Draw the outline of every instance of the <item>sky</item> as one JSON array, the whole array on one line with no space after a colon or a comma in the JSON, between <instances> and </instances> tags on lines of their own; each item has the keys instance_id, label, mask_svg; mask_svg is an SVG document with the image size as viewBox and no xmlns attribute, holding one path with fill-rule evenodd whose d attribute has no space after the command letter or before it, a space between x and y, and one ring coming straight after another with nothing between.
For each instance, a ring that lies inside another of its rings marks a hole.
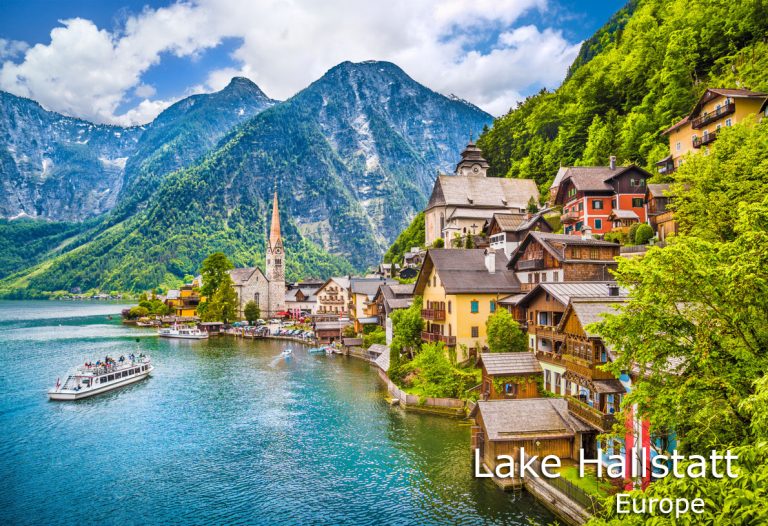
<instances>
[{"instance_id":1,"label":"sky","mask_svg":"<svg viewBox=\"0 0 768 526\"><path fill-rule=\"evenodd\" d=\"M173 102L192 94L219 91L236 75L250 78L269 96L282 101L292 96L342 61L389 60L404 69L413 79L445 95L455 94L496 116L504 114L519 101L544 87L554 89L561 83L581 44L625 4L625 0L226 0L0 0L0 90L37 100L47 109L101 123L132 125L148 123Z\"/></svg>"}]
</instances>

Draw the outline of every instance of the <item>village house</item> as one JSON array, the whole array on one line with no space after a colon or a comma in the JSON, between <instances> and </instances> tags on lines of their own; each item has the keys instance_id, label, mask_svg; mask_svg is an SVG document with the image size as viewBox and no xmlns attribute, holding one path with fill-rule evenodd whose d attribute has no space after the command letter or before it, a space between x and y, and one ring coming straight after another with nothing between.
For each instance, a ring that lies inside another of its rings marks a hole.
<instances>
[{"instance_id":1,"label":"village house","mask_svg":"<svg viewBox=\"0 0 768 526\"><path fill-rule=\"evenodd\" d=\"M527 352L505 352L501 353L480 353L479 364L482 371L482 386L481 395L484 400L493 399L512 399L535 398L540 396L539 385L542 379L542 369L534 354Z\"/></svg>"},{"instance_id":2,"label":"village house","mask_svg":"<svg viewBox=\"0 0 768 526\"><path fill-rule=\"evenodd\" d=\"M545 220L542 213L495 213L485 227L490 248L503 251L509 258L530 231L553 232L551 225Z\"/></svg>"},{"instance_id":3,"label":"village house","mask_svg":"<svg viewBox=\"0 0 768 526\"><path fill-rule=\"evenodd\" d=\"M317 312L318 305L317 300L317 292L324 282L306 281L288 285L286 292L286 310L294 317L298 317L305 313L314 314Z\"/></svg>"},{"instance_id":4,"label":"village house","mask_svg":"<svg viewBox=\"0 0 768 526\"><path fill-rule=\"evenodd\" d=\"M557 398L528 398L479 401L470 415L476 421L471 430L471 443L473 451L479 449L479 457L487 470L494 471L501 460L497 459L501 455L509 455L518 460L520 453L520 448L524 448L526 456L536 456L542 458L548 455L554 455L562 459L578 459L584 434L591 434L593 430L569 413L566 400Z\"/></svg>"},{"instance_id":5,"label":"village house","mask_svg":"<svg viewBox=\"0 0 768 526\"><path fill-rule=\"evenodd\" d=\"M394 311L409 308L413 302L414 290L415 284L396 284L380 284L373 301L376 305L376 313L379 325L385 328L387 340L387 344L391 343L392 337L392 322L390 316Z\"/></svg>"},{"instance_id":6,"label":"village house","mask_svg":"<svg viewBox=\"0 0 768 526\"><path fill-rule=\"evenodd\" d=\"M350 296L350 277L333 277L328 279L316 292L317 302L316 314L333 314L337 316L347 316L349 312Z\"/></svg>"},{"instance_id":7,"label":"village house","mask_svg":"<svg viewBox=\"0 0 768 526\"><path fill-rule=\"evenodd\" d=\"M197 316L197 308L202 299L199 294L199 289L191 284L186 284L178 289L167 290L165 304L170 307L173 311L171 315L181 318L188 318Z\"/></svg>"},{"instance_id":8,"label":"village house","mask_svg":"<svg viewBox=\"0 0 768 526\"><path fill-rule=\"evenodd\" d=\"M396 263L380 263L375 273L380 276L387 278L394 278L398 276L400 269L400 265Z\"/></svg>"},{"instance_id":9,"label":"village house","mask_svg":"<svg viewBox=\"0 0 768 526\"><path fill-rule=\"evenodd\" d=\"M648 213L649 223L653 229L659 241L665 241L669 235L676 235L678 230L673 211L666 209L671 199L670 192L671 184L648 184L646 199Z\"/></svg>"},{"instance_id":10,"label":"village house","mask_svg":"<svg viewBox=\"0 0 768 526\"><path fill-rule=\"evenodd\" d=\"M527 179L488 177L487 172L489 164L482 156L481 150L471 141L462 153L462 157L452 175L438 175L425 211L425 237L427 246L431 246L438 239L443 239L446 247L450 247L454 237L463 237L480 234L485 223L491 219L494 213L524 213L531 199L538 204L539 194L535 181Z\"/></svg>"},{"instance_id":11,"label":"village house","mask_svg":"<svg viewBox=\"0 0 768 526\"><path fill-rule=\"evenodd\" d=\"M450 347L455 347L458 361L463 361L479 352L486 344L486 324L488 317L496 311L498 299L520 291L520 285L514 272L507 270L507 259L503 252L486 249L429 249L414 287L414 295L422 297L422 316L427 323L421 339L426 342L441 342Z\"/></svg>"},{"instance_id":12,"label":"village house","mask_svg":"<svg viewBox=\"0 0 768 526\"><path fill-rule=\"evenodd\" d=\"M561 177L554 182L554 204L564 207L561 217L565 234L579 235L588 228L593 234L604 234L612 231L611 214L630 212L637 216L637 222L646 222L645 204L646 180L652 176L643 169L634 165L626 166L616 166L615 157L611 156L610 166L588 167L564 167L558 173Z\"/></svg>"},{"instance_id":13,"label":"village house","mask_svg":"<svg viewBox=\"0 0 768 526\"><path fill-rule=\"evenodd\" d=\"M387 279L380 277L373 278L350 278L350 305L349 316L355 327L355 332L359 333L363 331L363 326L368 325L374 325L379 323L378 314L374 297L382 284L386 284L390 285L399 283L395 280Z\"/></svg>"},{"instance_id":14,"label":"village house","mask_svg":"<svg viewBox=\"0 0 768 526\"><path fill-rule=\"evenodd\" d=\"M618 265L615 258L619 256L620 248L618 244L586 237L533 231L529 233L509 259L508 268L515 273L521 284L521 291L529 291L540 283L549 283L579 281L606 281L612 279L611 271L616 269Z\"/></svg>"},{"instance_id":15,"label":"village house","mask_svg":"<svg viewBox=\"0 0 768 526\"><path fill-rule=\"evenodd\" d=\"M404 254L404 262L403 264L404 268L419 268L423 262L424 258L426 254L426 250L419 247L412 247L409 251ZM401 278L402 276L402 272L401 270Z\"/></svg>"},{"instance_id":16,"label":"village house","mask_svg":"<svg viewBox=\"0 0 768 526\"><path fill-rule=\"evenodd\" d=\"M685 160L685 155L703 150L708 152L708 146L715 141L722 128L732 126L750 115L759 114L768 99L768 94L741 89L710 88L705 91L689 114L661 133L669 138L669 155L656 163L659 174L669 174L676 170Z\"/></svg>"},{"instance_id":17,"label":"village house","mask_svg":"<svg viewBox=\"0 0 768 526\"><path fill-rule=\"evenodd\" d=\"M274 192L270 232L266 249L266 275L257 267L238 268L229 271L238 297L237 317L244 317L244 309L247 302L254 301L259 307L262 318L270 318L286 311L285 295L286 291L284 268L284 249L281 235L277 193Z\"/></svg>"}]
</instances>

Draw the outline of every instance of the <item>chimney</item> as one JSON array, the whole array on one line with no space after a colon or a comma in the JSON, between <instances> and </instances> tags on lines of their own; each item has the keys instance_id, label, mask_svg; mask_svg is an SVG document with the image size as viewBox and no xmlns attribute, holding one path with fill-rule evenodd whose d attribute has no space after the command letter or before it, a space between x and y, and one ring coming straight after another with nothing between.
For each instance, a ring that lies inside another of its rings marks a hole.
<instances>
[{"instance_id":1,"label":"chimney","mask_svg":"<svg viewBox=\"0 0 768 526\"><path fill-rule=\"evenodd\" d=\"M582 229L582 239L587 240L592 239L592 231L591 227L585 225Z\"/></svg>"},{"instance_id":2,"label":"chimney","mask_svg":"<svg viewBox=\"0 0 768 526\"><path fill-rule=\"evenodd\" d=\"M489 273L494 274L496 270L496 263L495 250L488 247L485 251L485 266Z\"/></svg>"},{"instance_id":3,"label":"chimney","mask_svg":"<svg viewBox=\"0 0 768 526\"><path fill-rule=\"evenodd\" d=\"M618 297L619 295L619 286L614 284L609 284L608 287L608 296L613 297Z\"/></svg>"},{"instance_id":4,"label":"chimney","mask_svg":"<svg viewBox=\"0 0 768 526\"><path fill-rule=\"evenodd\" d=\"M616 166L616 156L612 155L610 157L610 168L611 170L615 170Z\"/></svg>"}]
</instances>

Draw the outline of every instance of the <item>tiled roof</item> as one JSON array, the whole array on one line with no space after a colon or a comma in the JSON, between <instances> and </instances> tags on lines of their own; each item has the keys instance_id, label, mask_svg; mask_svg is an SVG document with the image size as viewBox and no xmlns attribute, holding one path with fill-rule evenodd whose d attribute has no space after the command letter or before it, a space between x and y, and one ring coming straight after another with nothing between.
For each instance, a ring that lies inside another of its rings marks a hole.
<instances>
[{"instance_id":1,"label":"tiled roof","mask_svg":"<svg viewBox=\"0 0 768 526\"><path fill-rule=\"evenodd\" d=\"M167 291L166 295L166 299L170 300L177 299L180 297L180 291L177 289L172 289Z\"/></svg>"},{"instance_id":2,"label":"tiled roof","mask_svg":"<svg viewBox=\"0 0 768 526\"><path fill-rule=\"evenodd\" d=\"M619 245L606 241L592 238L584 239L580 236L565 234L558 234L536 231L530 231L514 252L510 255L509 266L511 268L517 260L525 251L525 249L529 243L536 241L556 259L561 262L566 260L565 255L565 246L571 246L604 247L612 247L617 249L617 256ZM573 260L583 262L591 262L591 260Z\"/></svg>"},{"instance_id":3,"label":"tiled roof","mask_svg":"<svg viewBox=\"0 0 768 526\"><path fill-rule=\"evenodd\" d=\"M495 376L504 375L527 375L541 373L542 369L535 355L529 352L506 352L504 353L481 353L480 359L488 374Z\"/></svg>"},{"instance_id":4,"label":"tiled roof","mask_svg":"<svg viewBox=\"0 0 768 526\"><path fill-rule=\"evenodd\" d=\"M428 257L436 269L441 283L447 294L466 293L508 293L519 292L521 286L514 273L506 269L507 259L503 251L495 251L495 273L489 273L485 265L485 249L430 249L428 253Z\"/></svg>"},{"instance_id":5,"label":"tiled roof","mask_svg":"<svg viewBox=\"0 0 768 526\"><path fill-rule=\"evenodd\" d=\"M384 284L396 284L398 281L391 279L380 278L353 278L350 280L351 292L354 294L364 294L372 298L376 293L380 286Z\"/></svg>"},{"instance_id":6,"label":"tiled roof","mask_svg":"<svg viewBox=\"0 0 768 526\"><path fill-rule=\"evenodd\" d=\"M647 184L647 189L652 197L664 197L669 190L671 186L670 184L655 184Z\"/></svg>"},{"instance_id":7,"label":"tiled roof","mask_svg":"<svg viewBox=\"0 0 768 526\"><path fill-rule=\"evenodd\" d=\"M229 273L230 276L235 285L241 285L249 281L255 272L261 272L258 267L247 267L245 268L238 268L230 270Z\"/></svg>"},{"instance_id":8,"label":"tiled roof","mask_svg":"<svg viewBox=\"0 0 768 526\"><path fill-rule=\"evenodd\" d=\"M726 97L749 98L760 98L768 96L768 94L760 92L756 92L746 89L717 88L711 88L707 91L710 91Z\"/></svg>"},{"instance_id":9,"label":"tiled roof","mask_svg":"<svg viewBox=\"0 0 768 526\"><path fill-rule=\"evenodd\" d=\"M627 166L616 166L613 170L610 166L564 167L565 172L558 185L557 194L554 201L559 202L559 198L564 189L564 183L570 180L578 192L613 192L613 187L607 182L612 179L629 171L634 170L648 177L652 176L643 169L635 165Z\"/></svg>"},{"instance_id":10,"label":"tiled roof","mask_svg":"<svg viewBox=\"0 0 768 526\"><path fill-rule=\"evenodd\" d=\"M529 439L533 436L548 438L574 436L576 432L587 431L591 429L569 414L566 400L558 398L533 398L529 399L496 400L478 401L477 408L485 427L487 439L493 441L504 441Z\"/></svg>"},{"instance_id":11,"label":"tiled roof","mask_svg":"<svg viewBox=\"0 0 768 526\"><path fill-rule=\"evenodd\" d=\"M605 314L615 314L627 301L627 297L616 297L610 298L602 297L598 298L580 297L575 297L571 299L569 307L578 318L587 335L591 337L597 337L598 335L587 330L587 325L602 321ZM565 319L565 316L562 317L561 325Z\"/></svg>"},{"instance_id":12,"label":"tiled roof","mask_svg":"<svg viewBox=\"0 0 768 526\"><path fill-rule=\"evenodd\" d=\"M457 207L448 215L447 220L460 218L467 219L490 219L494 214L506 212L506 208L493 209L481 208L477 208Z\"/></svg>"},{"instance_id":13,"label":"tiled roof","mask_svg":"<svg viewBox=\"0 0 768 526\"><path fill-rule=\"evenodd\" d=\"M678 129L689 122L690 118L689 116L686 116L662 132L662 135L665 135L669 133Z\"/></svg>"},{"instance_id":14,"label":"tiled roof","mask_svg":"<svg viewBox=\"0 0 768 526\"><path fill-rule=\"evenodd\" d=\"M443 205L479 208L490 208L503 209L512 208L525 209L531 197L538 201L539 195L538 189L534 180L528 179L438 175L427 209Z\"/></svg>"},{"instance_id":15,"label":"tiled roof","mask_svg":"<svg viewBox=\"0 0 768 526\"><path fill-rule=\"evenodd\" d=\"M633 210L613 209L610 214L608 218L622 219L639 220L639 216Z\"/></svg>"}]
</instances>

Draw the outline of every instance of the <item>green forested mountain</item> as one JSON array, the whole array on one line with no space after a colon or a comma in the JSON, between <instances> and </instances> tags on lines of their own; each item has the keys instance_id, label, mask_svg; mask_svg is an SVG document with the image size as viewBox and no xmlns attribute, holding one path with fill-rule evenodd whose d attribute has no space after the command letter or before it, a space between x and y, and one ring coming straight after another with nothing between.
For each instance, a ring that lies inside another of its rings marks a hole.
<instances>
[{"instance_id":1,"label":"green forested mountain","mask_svg":"<svg viewBox=\"0 0 768 526\"><path fill-rule=\"evenodd\" d=\"M638 0L630 3L584 44L564 83L555 92L543 91L530 97L499 119L480 137L479 144L490 163L493 175L536 179L542 190L547 189L560 165L606 164L610 155L616 155L621 163L634 163L648 167L666 155L666 142L658 133L689 112L699 95L708 87L741 87L768 92L768 6L763 0L730 1L724 0Z\"/></svg>"},{"instance_id":2,"label":"green forested mountain","mask_svg":"<svg viewBox=\"0 0 768 526\"><path fill-rule=\"evenodd\" d=\"M135 188L99 225L37 265L14 274L0 283L0 293L13 296L22 292L97 288L135 291L197 272L200 263L210 252L223 251L237 265L262 265L266 225L273 188L278 190L287 254L288 279L353 272L378 262L386 246L425 203L437 170L452 167L471 130L478 131L492 120L488 114L464 101L445 97L417 83L394 64L384 62L344 63L287 101L275 105L233 130L214 150L193 167L157 177L150 171L136 178ZM173 142L157 151L173 152Z\"/></svg>"}]
</instances>

